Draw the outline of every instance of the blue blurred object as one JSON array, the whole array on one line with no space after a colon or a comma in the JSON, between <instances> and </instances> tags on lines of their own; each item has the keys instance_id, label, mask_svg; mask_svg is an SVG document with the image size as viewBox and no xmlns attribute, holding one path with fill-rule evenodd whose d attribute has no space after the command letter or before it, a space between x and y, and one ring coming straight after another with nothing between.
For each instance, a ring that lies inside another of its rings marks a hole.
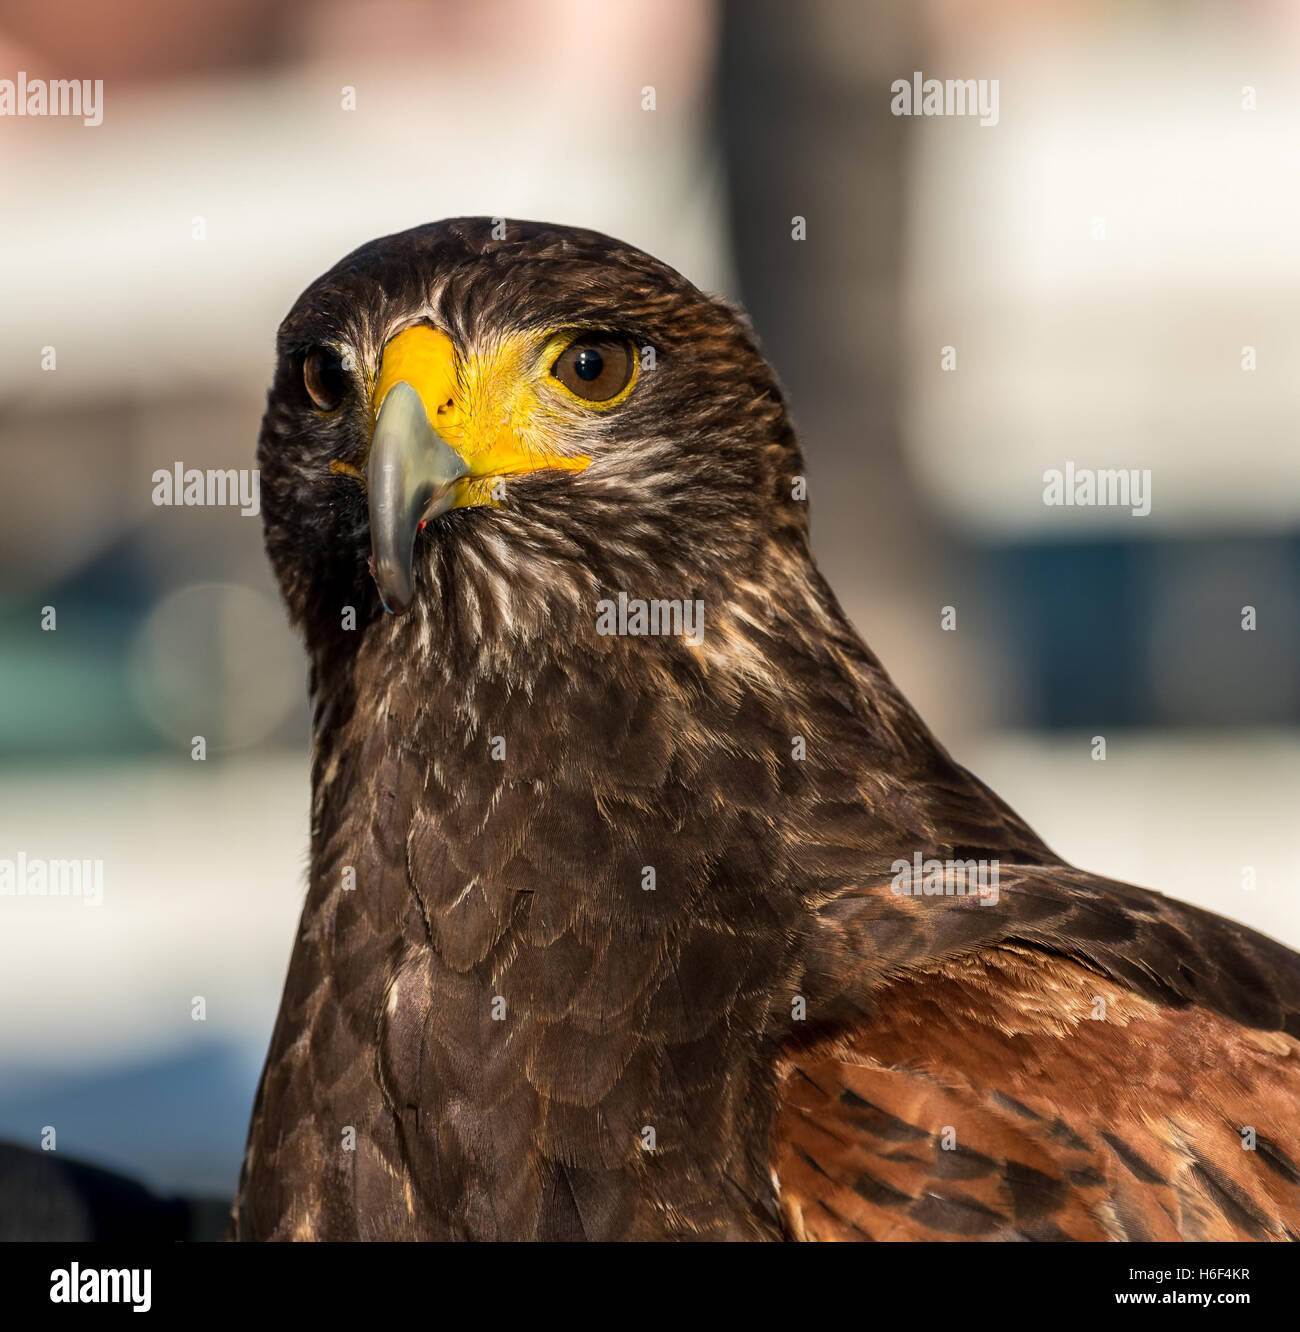
<instances>
[{"instance_id":1,"label":"blue blurred object","mask_svg":"<svg viewBox=\"0 0 1300 1332\"><path fill-rule=\"evenodd\" d=\"M32 1074L25 1088L12 1070L6 1071L6 1091L0 1093L0 1137L37 1149L44 1126L55 1127L58 1154L121 1171L162 1193L212 1194L228 1200L234 1195L259 1067L249 1053L231 1045L218 1045L113 1069L58 1076Z\"/></svg>"},{"instance_id":2,"label":"blue blurred object","mask_svg":"<svg viewBox=\"0 0 1300 1332\"><path fill-rule=\"evenodd\" d=\"M1009 658L1017 663L1022 688L1008 705L1015 726L1048 729L1132 726L1194 727L1288 725L1300 721L1300 615L1296 612L1300 578L1300 537L1222 537L1036 542L983 549L974 555L987 595L994 599ZM1255 606L1258 627L1243 632L1242 607Z\"/></svg>"}]
</instances>

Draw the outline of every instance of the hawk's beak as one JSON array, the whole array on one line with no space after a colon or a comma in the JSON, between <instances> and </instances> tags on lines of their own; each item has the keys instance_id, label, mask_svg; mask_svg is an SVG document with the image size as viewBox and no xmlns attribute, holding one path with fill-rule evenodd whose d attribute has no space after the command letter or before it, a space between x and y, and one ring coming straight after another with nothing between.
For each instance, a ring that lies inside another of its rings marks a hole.
<instances>
[{"instance_id":1,"label":"hawk's beak","mask_svg":"<svg viewBox=\"0 0 1300 1332\"><path fill-rule=\"evenodd\" d=\"M427 522L454 507L497 504L494 484L503 478L546 469L581 471L592 462L587 455L567 455L554 448L544 417L530 415L529 398L517 390L536 354L527 341L499 348L493 358L469 357L462 363L448 334L421 324L400 332L386 344L372 397L375 416L366 471L373 573L386 609L402 615L412 605L414 544L419 530Z\"/></svg>"},{"instance_id":2,"label":"hawk's beak","mask_svg":"<svg viewBox=\"0 0 1300 1332\"><path fill-rule=\"evenodd\" d=\"M367 469L373 573L387 611L402 615L413 601L412 564L415 536L423 524L453 507L455 483L470 474L468 465L431 424L418 392L404 380L388 390L374 426Z\"/></svg>"},{"instance_id":3,"label":"hawk's beak","mask_svg":"<svg viewBox=\"0 0 1300 1332\"><path fill-rule=\"evenodd\" d=\"M377 411L366 469L373 572L385 608L394 615L408 611L413 599L412 566L415 537L423 524L454 506L456 483L471 474L466 460L446 442L434 423L451 402L454 389L454 354L447 336L428 328L413 328L395 338L385 352L374 395Z\"/></svg>"}]
</instances>

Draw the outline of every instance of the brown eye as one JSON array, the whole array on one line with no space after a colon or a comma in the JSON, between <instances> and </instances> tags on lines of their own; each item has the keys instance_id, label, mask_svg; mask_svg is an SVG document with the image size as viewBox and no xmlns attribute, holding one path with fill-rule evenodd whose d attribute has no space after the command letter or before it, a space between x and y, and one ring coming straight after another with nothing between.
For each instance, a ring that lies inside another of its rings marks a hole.
<instances>
[{"instance_id":1,"label":"brown eye","mask_svg":"<svg viewBox=\"0 0 1300 1332\"><path fill-rule=\"evenodd\" d=\"M574 394L588 402L607 402L626 388L632 377L635 365L631 347L620 339L604 336L582 337L570 344L560 355L552 368L552 375Z\"/></svg>"},{"instance_id":2,"label":"brown eye","mask_svg":"<svg viewBox=\"0 0 1300 1332\"><path fill-rule=\"evenodd\" d=\"M318 346L309 350L303 362L303 379L307 393L316 407L324 411L331 411L337 408L350 391L352 384L341 354L332 347Z\"/></svg>"}]
</instances>

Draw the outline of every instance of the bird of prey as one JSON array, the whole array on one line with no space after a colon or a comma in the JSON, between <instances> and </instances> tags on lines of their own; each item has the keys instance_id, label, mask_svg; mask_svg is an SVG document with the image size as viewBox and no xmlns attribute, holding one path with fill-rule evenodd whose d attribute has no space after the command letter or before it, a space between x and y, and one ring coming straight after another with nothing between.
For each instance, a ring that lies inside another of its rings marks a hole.
<instances>
[{"instance_id":1,"label":"bird of prey","mask_svg":"<svg viewBox=\"0 0 1300 1332\"><path fill-rule=\"evenodd\" d=\"M782 391L743 317L646 253L597 233L546 224L459 218L367 243L307 288L284 321L259 448L267 552L310 660L314 729L309 889L252 1120L231 1233L241 1239L1263 1240L1300 1237L1300 956L1228 919L1071 867L939 744L850 625L811 558L801 452Z\"/></svg>"}]
</instances>

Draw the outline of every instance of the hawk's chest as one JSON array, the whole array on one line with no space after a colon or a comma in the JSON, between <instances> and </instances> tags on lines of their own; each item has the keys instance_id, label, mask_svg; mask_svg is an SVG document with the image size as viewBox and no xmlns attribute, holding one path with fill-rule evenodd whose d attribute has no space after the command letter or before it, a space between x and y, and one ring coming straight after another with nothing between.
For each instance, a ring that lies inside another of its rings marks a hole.
<instances>
[{"instance_id":1,"label":"hawk's chest","mask_svg":"<svg viewBox=\"0 0 1300 1332\"><path fill-rule=\"evenodd\" d=\"M753 993L742 994L719 935L687 918L677 938L608 903L615 886L565 845L536 841L527 866L473 859L440 820L422 807L412 822L407 911L387 953L382 986L365 985L358 999L374 1021L378 1090L397 1127L402 1166L417 1201L415 1210L439 1219L451 1233L509 1238L574 1236L598 1215L604 1236L664 1234L671 1216L686 1214L700 1230L750 1226L751 1201L738 1202L725 1181L757 1132L755 1110L763 1102L755 1048L760 1022ZM359 853L362 862L381 859L378 849Z\"/></svg>"},{"instance_id":2,"label":"hawk's chest","mask_svg":"<svg viewBox=\"0 0 1300 1332\"><path fill-rule=\"evenodd\" d=\"M416 1232L522 1238L599 1224L603 1234L660 1234L669 1223L704 1230L751 1226L752 1200L733 1197L742 1162L762 1132L763 1079L757 1052L766 999L752 977L753 949L733 932L682 911L666 930L659 905L643 905L645 854L617 848L609 834L575 841L573 828L533 829L526 843L489 817L476 825L476 845L466 842L462 823L425 800L414 804L406 837L396 839L391 817L357 818L318 864L318 877L343 884L347 866L356 871L353 886L329 892L318 934L328 941L331 1001L318 1015L309 1045L341 1029L372 1041L373 1091L367 1111L375 1142L388 1141L395 1222Z\"/></svg>"},{"instance_id":3,"label":"hawk's chest","mask_svg":"<svg viewBox=\"0 0 1300 1332\"><path fill-rule=\"evenodd\" d=\"M483 683L473 695L430 704L396 677L360 703L317 768L312 886L322 955L304 966L327 973L330 1003L317 1014L308 1043L323 1045L340 1029L371 1046L369 1117L391 1197L384 1210L399 1233L520 1237L539 1236L751 1232L766 1225L767 1172L756 1165L769 1128L770 1092L762 1040L790 946L768 903L755 821L742 800L713 800L675 766L680 727L651 725L622 697L605 717L561 706L562 680L537 679L527 697Z\"/></svg>"}]
</instances>

